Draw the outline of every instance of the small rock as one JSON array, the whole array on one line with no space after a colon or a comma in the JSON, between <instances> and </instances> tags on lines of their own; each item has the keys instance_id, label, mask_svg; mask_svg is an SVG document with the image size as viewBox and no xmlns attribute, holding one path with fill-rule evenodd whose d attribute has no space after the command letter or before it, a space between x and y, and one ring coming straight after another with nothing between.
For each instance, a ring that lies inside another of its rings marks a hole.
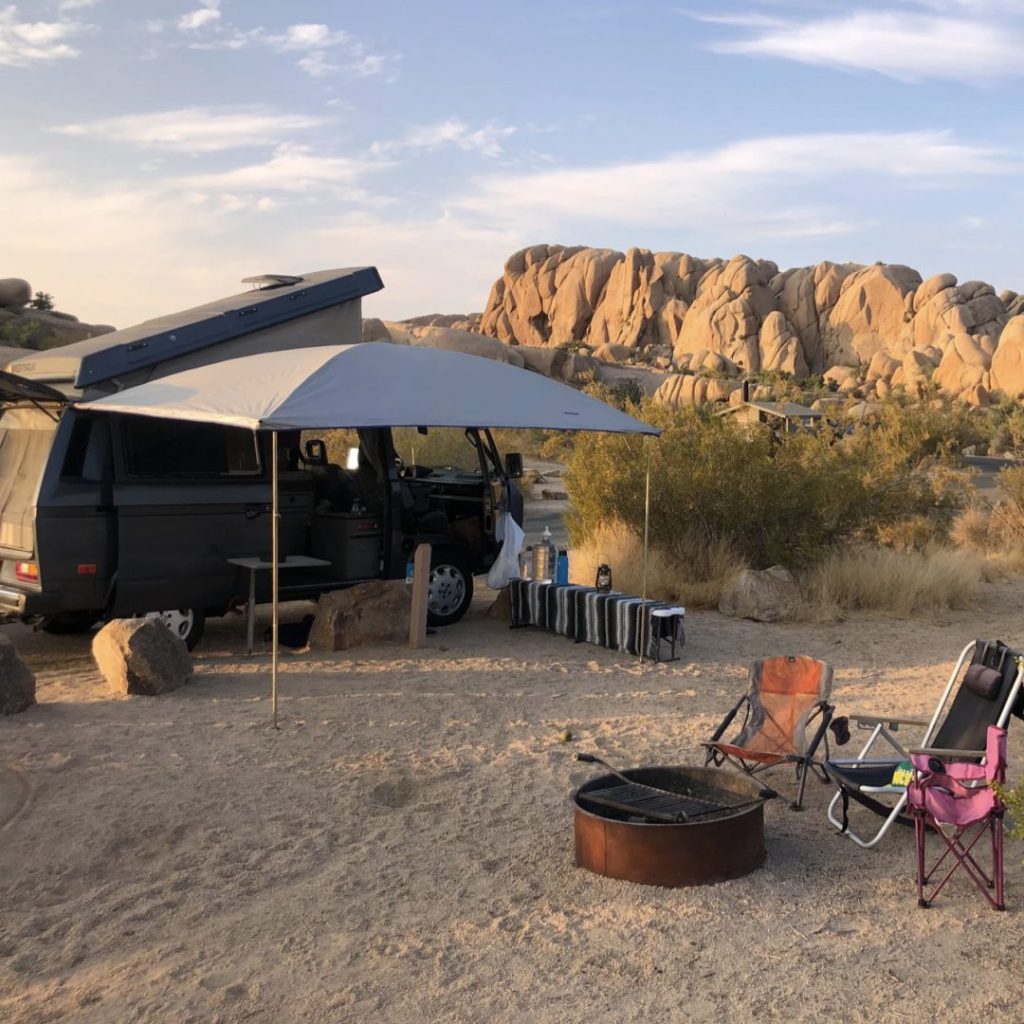
<instances>
[{"instance_id":1,"label":"small rock","mask_svg":"<svg viewBox=\"0 0 1024 1024\"><path fill-rule=\"evenodd\" d=\"M735 576L723 590L719 605L719 611L730 616L764 622L784 621L796 617L801 601L800 590L793 576L782 566L774 566L764 571L744 570Z\"/></svg>"},{"instance_id":2,"label":"small rock","mask_svg":"<svg viewBox=\"0 0 1024 1024\"><path fill-rule=\"evenodd\" d=\"M122 619L110 622L97 633L92 643L92 653L98 669L112 689L119 694L155 696L176 689L189 681L193 674L192 658L184 642L159 621L145 619Z\"/></svg>"},{"instance_id":3,"label":"small rock","mask_svg":"<svg viewBox=\"0 0 1024 1024\"><path fill-rule=\"evenodd\" d=\"M6 635L0 634L0 715L13 715L25 710L36 702L36 684L34 675L21 658L10 639Z\"/></svg>"},{"instance_id":4,"label":"small rock","mask_svg":"<svg viewBox=\"0 0 1024 1024\"><path fill-rule=\"evenodd\" d=\"M502 621L511 621L511 609L510 594L507 587L498 592L498 595L494 601L489 607L485 613L487 618L498 619Z\"/></svg>"},{"instance_id":5,"label":"small rock","mask_svg":"<svg viewBox=\"0 0 1024 1024\"><path fill-rule=\"evenodd\" d=\"M400 581L371 581L342 590L321 594L318 601L315 619L309 637L309 645L313 651L334 652L357 646L385 641L397 641L408 637L412 587Z\"/></svg>"}]
</instances>

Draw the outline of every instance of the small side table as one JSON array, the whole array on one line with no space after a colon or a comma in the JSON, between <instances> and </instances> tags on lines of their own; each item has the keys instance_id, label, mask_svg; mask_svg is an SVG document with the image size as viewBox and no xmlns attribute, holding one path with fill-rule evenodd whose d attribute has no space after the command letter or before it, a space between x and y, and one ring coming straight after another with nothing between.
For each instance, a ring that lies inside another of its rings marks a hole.
<instances>
[{"instance_id":1,"label":"small side table","mask_svg":"<svg viewBox=\"0 0 1024 1024\"><path fill-rule=\"evenodd\" d=\"M664 660L671 661L678 660L676 653L676 643L683 640L683 626L685 615L685 608L680 606L656 609L651 612L651 624L652 638L655 644L655 662L661 662L661 642L666 639L670 644L670 657Z\"/></svg>"},{"instance_id":2,"label":"small side table","mask_svg":"<svg viewBox=\"0 0 1024 1024\"><path fill-rule=\"evenodd\" d=\"M273 562L256 557L227 558L228 563L249 570L249 597L247 607L247 655L253 655L255 647L255 608L256 572L273 569ZM330 565L331 561L302 555L287 556L277 563L278 569L320 567Z\"/></svg>"}]
</instances>

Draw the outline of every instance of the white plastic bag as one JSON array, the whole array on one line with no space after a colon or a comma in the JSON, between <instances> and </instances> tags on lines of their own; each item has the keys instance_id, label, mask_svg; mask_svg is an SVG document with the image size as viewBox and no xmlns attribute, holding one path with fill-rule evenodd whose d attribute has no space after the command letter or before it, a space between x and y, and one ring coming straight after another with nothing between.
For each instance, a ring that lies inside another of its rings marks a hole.
<instances>
[{"instance_id":1,"label":"white plastic bag","mask_svg":"<svg viewBox=\"0 0 1024 1024\"><path fill-rule=\"evenodd\" d=\"M503 513L496 527L496 535L504 538L496 560L487 574L487 585L496 590L506 588L510 579L519 577L519 555L522 549L525 535L518 523L507 513Z\"/></svg>"}]
</instances>

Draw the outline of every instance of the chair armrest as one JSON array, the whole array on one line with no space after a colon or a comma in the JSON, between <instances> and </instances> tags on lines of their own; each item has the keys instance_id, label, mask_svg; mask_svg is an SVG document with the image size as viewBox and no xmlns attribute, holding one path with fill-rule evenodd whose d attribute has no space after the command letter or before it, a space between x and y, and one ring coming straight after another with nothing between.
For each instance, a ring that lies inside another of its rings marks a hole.
<instances>
[{"instance_id":1,"label":"chair armrest","mask_svg":"<svg viewBox=\"0 0 1024 1024\"><path fill-rule=\"evenodd\" d=\"M847 716L858 724L867 726L886 725L897 732L900 725L916 726L926 728L931 724L929 720L913 719L896 716L852 714Z\"/></svg>"},{"instance_id":2,"label":"chair armrest","mask_svg":"<svg viewBox=\"0 0 1024 1024\"><path fill-rule=\"evenodd\" d=\"M983 750L968 750L952 748L920 747L913 747L908 749L910 754L943 757L949 759L977 759L984 758L987 752Z\"/></svg>"},{"instance_id":3,"label":"chair armrest","mask_svg":"<svg viewBox=\"0 0 1024 1024\"><path fill-rule=\"evenodd\" d=\"M739 710L748 700L748 696L744 694L727 714L711 737L709 743L713 744L720 740L727 728L731 725ZM705 743L701 745L709 745Z\"/></svg>"}]
</instances>

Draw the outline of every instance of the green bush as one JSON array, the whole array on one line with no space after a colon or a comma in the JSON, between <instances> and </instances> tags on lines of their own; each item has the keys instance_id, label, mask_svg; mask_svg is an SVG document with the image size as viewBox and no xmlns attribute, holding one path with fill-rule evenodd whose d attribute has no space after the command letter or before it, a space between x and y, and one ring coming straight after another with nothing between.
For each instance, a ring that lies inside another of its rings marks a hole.
<instances>
[{"instance_id":1,"label":"green bush","mask_svg":"<svg viewBox=\"0 0 1024 1024\"><path fill-rule=\"evenodd\" d=\"M22 320L10 320L0 324L0 345L30 349L36 349L40 348L45 332L41 325L35 320Z\"/></svg>"},{"instance_id":2,"label":"green bush","mask_svg":"<svg viewBox=\"0 0 1024 1024\"><path fill-rule=\"evenodd\" d=\"M671 551L674 537L695 532L711 541L727 541L756 569L779 563L795 568L813 565L843 540L855 538L878 540L879 531L905 520L926 516L941 535L964 500L963 483L944 457L944 449L915 418L903 424L896 415L878 428L860 427L838 441L828 432L791 435L779 443L767 428L742 425L734 419L687 407L675 411L648 401L630 411L665 431L659 440L617 435L581 435L577 440L565 475L572 503L569 525L574 545L585 540L595 524L619 520L635 531L642 530L647 445L651 461L651 542Z\"/></svg>"}]
</instances>

